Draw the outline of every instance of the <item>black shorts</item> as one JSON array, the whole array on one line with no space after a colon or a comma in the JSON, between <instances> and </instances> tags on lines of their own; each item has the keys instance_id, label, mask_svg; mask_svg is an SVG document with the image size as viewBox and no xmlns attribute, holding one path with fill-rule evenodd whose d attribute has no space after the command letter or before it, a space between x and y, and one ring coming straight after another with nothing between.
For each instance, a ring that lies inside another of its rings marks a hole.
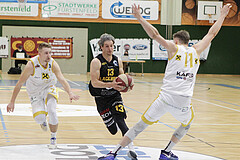
<instances>
[{"instance_id":1,"label":"black shorts","mask_svg":"<svg viewBox=\"0 0 240 160\"><path fill-rule=\"evenodd\" d=\"M95 101L97 105L97 109L104 122L107 127L111 126L114 122L114 119L122 118L125 119L127 118L125 109L123 105L123 101L122 100L121 95L116 95L118 96L104 97L95 97Z\"/></svg>"}]
</instances>

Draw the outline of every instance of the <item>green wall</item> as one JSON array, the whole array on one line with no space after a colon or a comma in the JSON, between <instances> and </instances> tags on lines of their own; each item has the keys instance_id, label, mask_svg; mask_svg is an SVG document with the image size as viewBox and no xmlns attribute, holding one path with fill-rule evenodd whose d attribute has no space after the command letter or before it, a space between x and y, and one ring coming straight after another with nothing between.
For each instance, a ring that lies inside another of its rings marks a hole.
<instances>
[{"instance_id":1,"label":"green wall","mask_svg":"<svg viewBox=\"0 0 240 160\"><path fill-rule=\"evenodd\" d=\"M240 55L239 51L240 49L240 45L239 40L240 34L240 27L234 27L224 26L219 33L212 43L209 55L208 56L208 61L202 62L198 73L207 74L240 74L240 61L239 63ZM116 38L148 38L147 35L139 24L128 24L94 23L65 22L52 22L34 21L0 20L0 37L2 34L2 26L5 25L24 26L28 26L67 27L81 27L88 28L88 36L89 40L100 37L101 34L106 32L112 34ZM191 39L202 39L207 32L210 26L173 26L173 33L179 30L184 29L190 32ZM144 65L144 73L163 73L166 65L166 61L156 61L148 60ZM137 64L131 64L131 70L135 72L141 72L141 65ZM166 26L153 25L158 29L160 33L164 37L166 30ZM91 48L89 44L88 49L88 72L89 70L89 64L92 58ZM0 59L0 69L2 68L1 64L2 64Z\"/></svg>"}]
</instances>

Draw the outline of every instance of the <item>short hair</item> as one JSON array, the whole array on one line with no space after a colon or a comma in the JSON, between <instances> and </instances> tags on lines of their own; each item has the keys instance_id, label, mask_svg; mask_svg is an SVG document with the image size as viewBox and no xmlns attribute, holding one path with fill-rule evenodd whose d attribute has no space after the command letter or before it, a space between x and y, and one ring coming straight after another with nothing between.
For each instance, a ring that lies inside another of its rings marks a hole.
<instances>
[{"instance_id":1,"label":"short hair","mask_svg":"<svg viewBox=\"0 0 240 160\"><path fill-rule=\"evenodd\" d=\"M21 49L24 47L21 45L20 45L16 48Z\"/></svg>"},{"instance_id":2,"label":"short hair","mask_svg":"<svg viewBox=\"0 0 240 160\"><path fill-rule=\"evenodd\" d=\"M38 50L41 50L43 48L51 48L52 46L48 43L44 42L40 44L39 43Z\"/></svg>"},{"instance_id":3,"label":"short hair","mask_svg":"<svg viewBox=\"0 0 240 160\"><path fill-rule=\"evenodd\" d=\"M99 41L98 40L98 44L100 47L103 46L105 41L112 41L114 45L115 41L115 38L110 34L105 33L103 34L102 34Z\"/></svg>"},{"instance_id":4,"label":"short hair","mask_svg":"<svg viewBox=\"0 0 240 160\"><path fill-rule=\"evenodd\" d=\"M179 38L180 43L183 44L188 44L189 40L190 40L190 36L188 31L184 30L181 30L173 34L173 38Z\"/></svg>"}]
</instances>

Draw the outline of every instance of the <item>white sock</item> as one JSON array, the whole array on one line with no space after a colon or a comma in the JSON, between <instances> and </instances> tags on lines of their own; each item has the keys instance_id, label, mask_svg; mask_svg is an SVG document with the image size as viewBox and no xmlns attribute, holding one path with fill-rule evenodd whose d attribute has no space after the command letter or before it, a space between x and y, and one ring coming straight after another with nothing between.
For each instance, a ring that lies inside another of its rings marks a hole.
<instances>
[{"instance_id":1,"label":"white sock","mask_svg":"<svg viewBox=\"0 0 240 160\"><path fill-rule=\"evenodd\" d=\"M118 154L119 151L123 148L125 147L122 147L119 143L115 148L112 153L114 153Z\"/></svg>"},{"instance_id":2,"label":"white sock","mask_svg":"<svg viewBox=\"0 0 240 160\"><path fill-rule=\"evenodd\" d=\"M56 136L57 132L51 132L51 138L55 137L56 139Z\"/></svg>"},{"instance_id":3,"label":"white sock","mask_svg":"<svg viewBox=\"0 0 240 160\"><path fill-rule=\"evenodd\" d=\"M132 142L128 144L128 149L134 151L133 142Z\"/></svg>"},{"instance_id":4,"label":"white sock","mask_svg":"<svg viewBox=\"0 0 240 160\"><path fill-rule=\"evenodd\" d=\"M164 149L166 152L170 152L175 145L175 144L177 144L172 141L171 140L165 149Z\"/></svg>"}]
</instances>

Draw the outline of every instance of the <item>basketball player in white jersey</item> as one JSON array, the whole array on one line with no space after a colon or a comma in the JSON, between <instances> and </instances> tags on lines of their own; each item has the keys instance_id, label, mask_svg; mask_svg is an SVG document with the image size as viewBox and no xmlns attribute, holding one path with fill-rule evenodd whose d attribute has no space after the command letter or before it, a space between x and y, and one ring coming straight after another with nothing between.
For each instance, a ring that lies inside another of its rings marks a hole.
<instances>
[{"instance_id":1,"label":"basketball player in white jersey","mask_svg":"<svg viewBox=\"0 0 240 160\"><path fill-rule=\"evenodd\" d=\"M56 148L56 135L58 127L58 120L56 112L56 108L57 104L58 96L55 85L57 83L57 79L61 83L66 92L68 93L70 101L79 99L79 96L72 93L71 89L68 83L65 79L61 71L59 66L55 60L51 57L51 45L44 42L39 45L38 50L38 55L30 59L26 66L17 83L14 89L10 102L7 107L8 112L14 112L14 106L16 98L23 84L26 82L26 86L28 94L30 98L32 108L33 116L34 120L35 118L36 123L40 124L43 131L47 131L47 125L46 116L48 115L49 119L48 122L51 133L50 145L48 146L51 148Z\"/></svg>"},{"instance_id":2,"label":"basketball player in white jersey","mask_svg":"<svg viewBox=\"0 0 240 160\"><path fill-rule=\"evenodd\" d=\"M191 104L191 99L193 92L196 76L200 63L199 58L200 54L207 48L220 29L224 20L228 13L232 5L225 5L221 10L221 14L216 23L212 26L208 32L200 42L196 44L191 47L188 47L188 42L190 39L189 32L182 30L178 32L173 35L173 42L164 39L154 27L143 18L140 13L140 7L134 4L132 7L134 16L135 16L142 26L143 28L150 37L155 40L167 49L168 53L168 63L166 69L162 87L160 92L158 96L154 101L148 108L142 116L139 122L128 131L120 142L113 151L104 156L98 159L114 160L120 150L135 139L135 137L150 125L157 122L160 118L162 116L167 112L171 113L177 120L181 122L181 125L175 130L169 143L165 149L161 151L161 154L159 160L178 160L178 157L171 152L172 148L177 144L182 137L185 136L190 127L191 124L194 117L194 113L193 108Z\"/></svg>"}]
</instances>

